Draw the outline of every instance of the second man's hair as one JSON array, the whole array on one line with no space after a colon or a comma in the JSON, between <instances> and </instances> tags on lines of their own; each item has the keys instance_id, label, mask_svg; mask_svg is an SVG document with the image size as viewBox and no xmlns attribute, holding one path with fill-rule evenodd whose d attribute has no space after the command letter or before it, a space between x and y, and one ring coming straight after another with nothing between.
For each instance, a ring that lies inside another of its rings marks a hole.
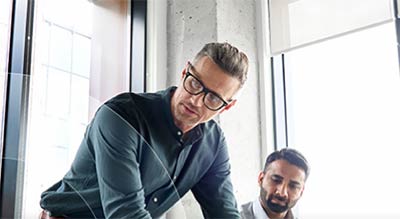
<instances>
[{"instance_id":1,"label":"second man's hair","mask_svg":"<svg viewBox=\"0 0 400 219\"><path fill-rule=\"evenodd\" d=\"M307 178L309 174L309 165L306 159L301 153L294 149L289 148L285 148L278 151L276 151L272 153L267 157L264 168L264 172L266 171L269 165L273 162L277 160L285 160L291 164L296 166L304 170L306 179L308 179Z\"/></svg>"}]
</instances>

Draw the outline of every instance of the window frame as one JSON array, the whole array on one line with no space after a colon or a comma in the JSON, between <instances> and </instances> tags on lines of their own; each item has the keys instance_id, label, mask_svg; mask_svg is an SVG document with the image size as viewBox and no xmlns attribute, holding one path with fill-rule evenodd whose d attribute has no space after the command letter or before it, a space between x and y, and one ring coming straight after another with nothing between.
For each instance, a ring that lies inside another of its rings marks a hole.
<instances>
[{"instance_id":1,"label":"window frame","mask_svg":"<svg viewBox=\"0 0 400 219\"><path fill-rule=\"evenodd\" d=\"M4 133L2 153L2 163L0 187L0 218L10 218L19 217L16 211L18 198L22 193L18 189L18 183L22 183L23 179L23 169L19 168L22 162L19 162L19 158L24 155L24 144L25 146L29 90L29 83L32 43L31 44L33 24L34 1L28 0L13 0L10 37L10 46L9 61L6 84L4 124Z\"/></svg>"},{"instance_id":2,"label":"window frame","mask_svg":"<svg viewBox=\"0 0 400 219\"><path fill-rule=\"evenodd\" d=\"M0 147L2 158L0 165L1 169L0 184L0 218L21 218L21 210L22 203L20 203L23 192L24 162L19 162L21 157L25 155L27 125L28 121L29 92L30 88L29 80L31 69L32 41L34 20L35 0L13 0L11 21L9 62L6 83L4 123L4 128L3 145L1 149ZM131 25L130 58L130 77L129 86L131 91L138 92L145 92L146 72L145 60L146 50L146 22L147 0L135 0L129 5L131 13Z\"/></svg>"}]
</instances>

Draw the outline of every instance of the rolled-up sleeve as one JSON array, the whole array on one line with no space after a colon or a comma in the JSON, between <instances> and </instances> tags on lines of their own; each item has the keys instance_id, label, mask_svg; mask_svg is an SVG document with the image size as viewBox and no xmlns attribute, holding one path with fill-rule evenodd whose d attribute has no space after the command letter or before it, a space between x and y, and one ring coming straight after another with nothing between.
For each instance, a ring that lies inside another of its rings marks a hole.
<instances>
[{"instance_id":1,"label":"rolled-up sleeve","mask_svg":"<svg viewBox=\"0 0 400 219\"><path fill-rule=\"evenodd\" d=\"M111 109L104 104L98 111L88 131L88 139L93 149L102 207L106 218L123 218L152 219L149 213L145 208L144 188L141 181L139 165L137 156L140 150L138 142L141 137L139 133L125 120Z\"/></svg>"}]
</instances>

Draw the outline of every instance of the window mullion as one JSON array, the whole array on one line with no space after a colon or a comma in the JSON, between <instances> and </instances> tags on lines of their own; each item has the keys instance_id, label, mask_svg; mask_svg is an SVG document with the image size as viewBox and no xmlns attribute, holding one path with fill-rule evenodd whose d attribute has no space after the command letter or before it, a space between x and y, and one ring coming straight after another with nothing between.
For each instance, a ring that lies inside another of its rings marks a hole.
<instances>
[{"instance_id":1,"label":"window mullion","mask_svg":"<svg viewBox=\"0 0 400 219\"><path fill-rule=\"evenodd\" d=\"M5 109L4 132L4 142L2 150L1 182L0 187L0 218L21 218L17 213L19 206L18 207L19 200L22 194L21 187L17 184L23 182L23 163L20 158L24 157L26 134L27 115L30 67L31 58L33 14L34 8L34 0L15 0L13 3L13 9L11 27L10 50L9 65L7 79L7 85Z\"/></svg>"},{"instance_id":2,"label":"window mullion","mask_svg":"<svg viewBox=\"0 0 400 219\"><path fill-rule=\"evenodd\" d=\"M280 149L288 146L287 127L286 104L286 94L285 77L284 58L284 54L276 56L271 58L272 73L273 89L273 101L274 105L273 109L275 137L275 151Z\"/></svg>"}]
</instances>

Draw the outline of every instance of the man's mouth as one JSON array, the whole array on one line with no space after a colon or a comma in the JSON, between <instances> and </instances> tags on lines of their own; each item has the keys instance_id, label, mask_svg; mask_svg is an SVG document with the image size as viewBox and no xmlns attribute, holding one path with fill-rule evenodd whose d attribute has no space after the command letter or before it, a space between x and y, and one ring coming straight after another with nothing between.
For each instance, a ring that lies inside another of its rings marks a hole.
<instances>
[{"instance_id":1,"label":"man's mouth","mask_svg":"<svg viewBox=\"0 0 400 219\"><path fill-rule=\"evenodd\" d=\"M283 206L286 205L286 199L274 196L272 199L272 203L273 201L275 203Z\"/></svg>"},{"instance_id":2,"label":"man's mouth","mask_svg":"<svg viewBox=\"0 0 400 219\"><path fill-rule=\"evenodd\" d=\"M189 106L185 104L183 104L183 106L185 110L186 111L190 114L198 115L196 114L198 114L194 109Z\"/></svg>"}]
</instances>

